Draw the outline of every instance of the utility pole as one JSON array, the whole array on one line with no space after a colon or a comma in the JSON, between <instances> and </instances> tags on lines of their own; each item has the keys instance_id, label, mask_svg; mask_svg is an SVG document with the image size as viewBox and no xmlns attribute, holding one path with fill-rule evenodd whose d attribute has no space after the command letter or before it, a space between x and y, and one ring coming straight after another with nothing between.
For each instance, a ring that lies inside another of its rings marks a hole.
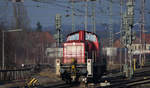
<instances>
[{"instance_id":1,"label":"utility pole","mask_svg":"<svg viewBox=\"0 0 150 88\"><path fill-rule=\"evenodd\" d=\"M109 14L110 15L109 26L109 32L110 36L109 37L110 39L109 40L110 48L113 49L113 26L112 13L112 4L113 4L112 0L110 0ZM112 66L113 63L112 56L110 56L110 63Z\"/></svg>"},{"instance_id":2,"label":"utility pole","mask_svg":"<svg viewBox=\"0 0 150 88\"><path fill-rule=\"evenodd\" d=\"M85 31L89 30L88 29L88 1L90 0L86 0L85 5Z\"/></svg>"},{"instance_id":3,"label":"utility pole","mask_svg":"<svg viewBox=\"0 0 150 88\"><path fill-rule=\"evenodd\" d=\"M122 41L121 41L124 46L125 50L125 60L124 69L126 73L127 63L127 49L126 44L127 46L127 40L126 31L128 27L127 24L127 16L125 12L123 15L123 16L122 20L123 18L122 23L122 32L121 30L122 34L121 32L122 36L122 40L121 38Z\"/></svg>"},{"instance_id":4,"label":"utility pole","mask_svg":"<svg viewBox=\"0 0 150 88\"><path fill-rule=\"evenodd\" d=\"M4 31L2 31L2 39L3 37L2 42L2 69L5 69L5 53L4 46L5 48L4 40L5 42L4 38L5 40L4 35Z\"/></svg>"},{"instance_id":5,"label":"utility pole","mask_svg":"<svg viewBox=\"0 0 150 88\"><path fill-rule=\"evenodd\" d=\"M24 3L24 0L12 0L13 9L14 11L15 22L16 26L15 24L15 29L30 29L30 24L28 23L30 23L27 13L27 11L23 3Z\"/></svg>"},{"instance_id":6,"label":"utility pole","mask_svg":"<svg viewBox=\"0 0 150 88\"><path fill-rule=\"evenodd\" d=\"M128 49L129 57L129 78L131 78L133 74L132 60L132 48L133 34L132 27L133 29L134 19L134 0L128 0L127 3L127 16L128 28L126 33L128 34L126 34L127 38L127 45L126 45Z\"/></svg>"},{"instance_id":7,"label":"utility pole","mask_svg":"<svg viewBox=\"0 0 150 88\"><path fill-rule=\"evenodd\" d=\"M60 42L61 44L60 40L61 40L60 36L61 28L61 18L60 14L56 14L55 21L56 28L57 34L57 42L56 46L59 47L60 47Z\"/></svg>"},{"instance_id":8,"label":"utility pole","mask_svg":"<svg viewBox=\"0 0 150 88\"><path fill-rule=\"evenodd\" d=\"M123 23L122 28L123 26L122 31L122 42L125 48L125 59L124 72L126 73L126 77L127 77L131 78L133 74L132 59L132 43L134 39L133 33L132 29L134 24L134 0L127 0L126 6L127 8L126 12L123 16ZM126 53L127 55L126 51L128 50L128 58L129 58L127 61L127 57ZM128 63L129 61L129 65Z\"/></svg>"},{"instance_id":9,"label":"utility pole","mask_svg":"<svg viewBox=\"0 0 150 88\"><path fill-rule=\"evenodd\" d=\"M122 40L121 42L122 38L121 40L122 36L122 32L123 20L123 2L124 1L120 0L120 18L121 16L120 23L120 32L121 30L120 37L120 45L122 45ZM120 73L122 70L122 49L120 49Z\"/></svg>"},{"instance_id":10,"label":"utility pole","mask_svg":"<svg viewBox=\"0 0 150 88\"><path fill-rule=\"evenodd\" d=\"M92 3L92 21L93 27L92 25L93 29L92 27L94 33L96 33L96 26L95 13L95 6L96 6L94 1L95 1L97 0L93 0Z\"/></svg>"},{"instance_id":11,"label":"utility pole","mask_svg":"<svg viewBox=\"0 0 150 88\"><path fill-rule=\"evenodd\" d=\"M141 47L140 52L141 50L140 55L140 61L139 59L141 68L144 64L145 60L145 53L142 51L145 51L146 47L145 40L145 32L144 34L145 28L144 29L145 19L144 15L145 11L145 8L144 10L145 6L145 0L141 0L141 8L140 12L141 16L141 23L140 30L141 28L140 35L140 39Z\"/></svg>"},{"instance_id":12,"label":"utility pole","mask_svg":"<svg viewBox=\"0 0 150 88\"><path fill-rule=\"evenodd\" d=\"M76 31L75 30L75 28L74 17L75 13L74 8L74 0L72 0L72 32Z\"/></svg>"}]
</instances>

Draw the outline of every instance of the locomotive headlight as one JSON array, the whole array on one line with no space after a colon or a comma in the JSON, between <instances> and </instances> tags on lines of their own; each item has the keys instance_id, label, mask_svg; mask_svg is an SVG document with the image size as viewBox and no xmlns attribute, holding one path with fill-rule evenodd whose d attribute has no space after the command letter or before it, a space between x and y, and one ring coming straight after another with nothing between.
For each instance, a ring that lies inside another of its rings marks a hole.
<instances>
[{"instance_id":1,"label":"locomotive headlight","mask_svg":"<svg viewBox=\"0 0 150 88\"><path fill-rule=\"evenodd\" d=\"M73 45L75 45L75 42L73 42Z\"/></svg>"}]
</instances>

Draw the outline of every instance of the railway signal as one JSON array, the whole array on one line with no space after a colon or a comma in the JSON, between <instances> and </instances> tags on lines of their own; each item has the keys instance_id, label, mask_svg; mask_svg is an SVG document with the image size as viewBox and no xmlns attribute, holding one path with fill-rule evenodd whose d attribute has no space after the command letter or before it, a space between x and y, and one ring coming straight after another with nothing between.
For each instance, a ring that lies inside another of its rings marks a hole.
<instances>
[{"instance_id":1,"label":"railway signal","mask_svg":"<svg viewBox=\"0 0 150 88\"><path fill-rule=\"evenodd\" d=\"M61 42L60 31L61 33L61 18L60 14L56 14L55 21L56 28L57 32L57 47L59 47Z\"/></svg>"},{"instance_id":2,"label":"railway signal","mask_svg":"<svg viewBox=\"0 0 150 88\"><path fill-rule=\"evenodd\" d=\"M55 23L56 25L56 29L59 30L60 30L61 26L61 18L60 14L56 14Z\"/></svg>"}]
</instances>

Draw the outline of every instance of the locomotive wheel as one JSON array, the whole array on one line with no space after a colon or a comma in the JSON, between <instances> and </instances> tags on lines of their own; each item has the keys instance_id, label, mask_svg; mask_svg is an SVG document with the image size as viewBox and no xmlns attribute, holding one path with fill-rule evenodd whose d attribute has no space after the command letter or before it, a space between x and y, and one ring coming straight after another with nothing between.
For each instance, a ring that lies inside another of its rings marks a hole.
<instances>
[{"instance_id":1,"label":"locomotive wheel","mask_svg":"<svg viewBox=\"0 0 150 88\"><path fill-rule=\"evenodd\" d=\"M67 79L65 80L66 84L71 84L72 83L71 79Z\"/></svg>"},{"instance_id":2,"label":"locomotive wheel","mask_svg":"<svg viewBox=\"0 0 150 88\"><path fill-rule=\"evenodd\" d=\"M75 82L76 83L80 82L79 81L79 77L76 77Z\"/></svg>"}]
</instances>

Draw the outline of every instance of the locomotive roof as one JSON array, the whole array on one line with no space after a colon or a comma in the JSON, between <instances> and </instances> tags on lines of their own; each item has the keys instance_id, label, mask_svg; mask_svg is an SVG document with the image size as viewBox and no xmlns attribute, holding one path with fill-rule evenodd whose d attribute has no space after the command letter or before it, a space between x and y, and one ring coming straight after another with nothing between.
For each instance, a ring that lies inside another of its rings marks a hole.
<instances>
[{"instance_id":1,"label":"locomotive roof","mask_svg":"<svg viewBox=\"0 0 150 88\"><path fill-rule=\"evenodd\" d=\"M78 31L68 34L67 37L74 34L81 32L79 31L85 31L83 32L89 33L96 35L96 37L98 37L97 34L95 34L95 33L83 30L78 30Z\"/></svg>"}]
</instances>

